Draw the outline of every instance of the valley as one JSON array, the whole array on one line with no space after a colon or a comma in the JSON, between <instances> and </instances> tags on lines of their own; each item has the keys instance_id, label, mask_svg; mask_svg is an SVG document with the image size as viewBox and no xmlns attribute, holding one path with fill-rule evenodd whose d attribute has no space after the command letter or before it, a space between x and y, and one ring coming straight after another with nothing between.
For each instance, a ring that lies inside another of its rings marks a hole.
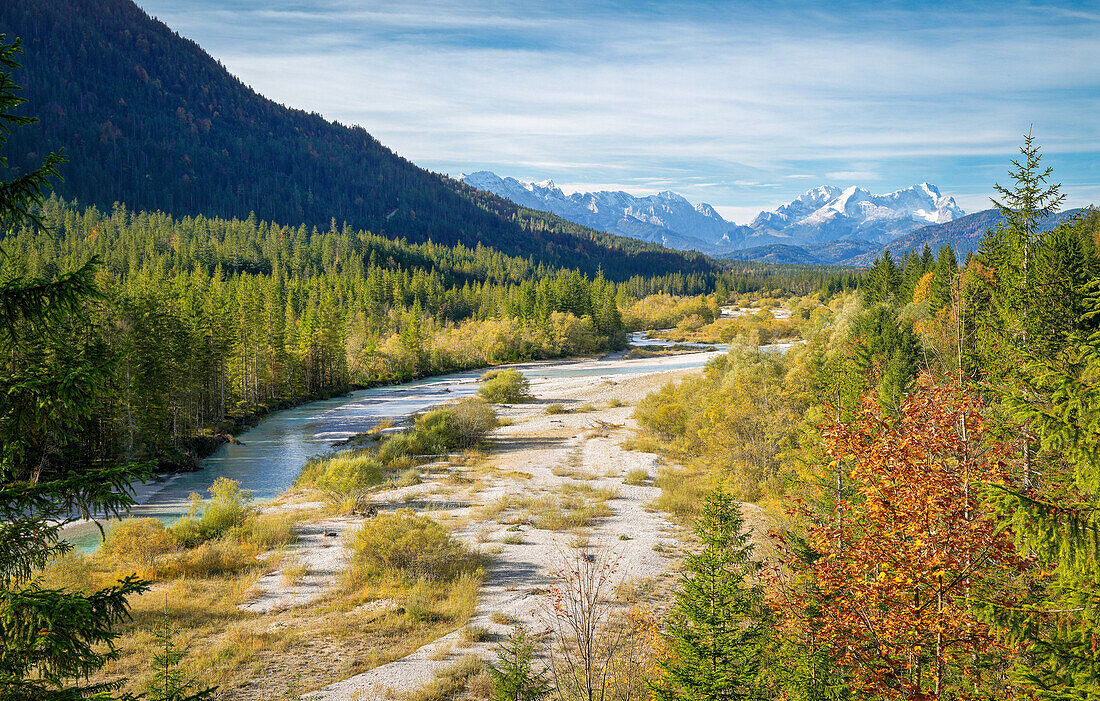
<instances>
[{"instance_id":1,"label":"valley","mask_svg":"<svg viewBox=\"0 0 1100 701\"><path fill-rule=\"evenodd\" d=\"M1095 113L1096 18L1076 9L1016 5L920 7L650 3L435 3L422 1L8 0L0 4L0 701L1097 701L1100 690L1100 212L1094 207Z\"/></svg>"}]
</instances>

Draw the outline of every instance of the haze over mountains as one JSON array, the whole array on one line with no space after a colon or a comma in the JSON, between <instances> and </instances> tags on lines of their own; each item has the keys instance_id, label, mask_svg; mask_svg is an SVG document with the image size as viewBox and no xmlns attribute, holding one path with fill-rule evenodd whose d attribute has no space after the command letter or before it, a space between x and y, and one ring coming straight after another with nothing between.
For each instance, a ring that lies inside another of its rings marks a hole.
<instances>
[{"instance_id":1,"label":"haze over mountains","mask_svg":"<svg viewBox=\"0 0 1100 701\"><path fill-rule=\"evenodd\" d=\"M775 262L836 263L879 250L883 245L923 227L951 222L965 215L952 196L942 194L936 186L926 182L880 196L860 187L820 186L773 211L763 211L746 226L724 220L708 203L693 204L674 191L640 197L619 191L606 191L566 194L551 181L529 183L483 171L460 176L462 182L534 209L542 209L589 227L682 249L691 249L726 257L741 257L737 252L768 248L768 259Z\"/></svg>"}]
</instances>

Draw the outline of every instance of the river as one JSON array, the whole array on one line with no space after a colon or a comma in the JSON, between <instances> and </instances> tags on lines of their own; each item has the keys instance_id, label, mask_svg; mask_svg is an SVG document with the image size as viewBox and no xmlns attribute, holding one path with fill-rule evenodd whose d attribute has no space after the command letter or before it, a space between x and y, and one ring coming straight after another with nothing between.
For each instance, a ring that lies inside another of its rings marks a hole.
<instances>
[{"instance_id":1,"label":"river","mask_svg":"<svg viewBox=\"0 0 1100 701\"><path fill-rule=\"evenodd\" d=\"M201 470L168 477L165 481L139 490L141 503L130 511L134 517L156 517L170 524L188 511L190 493L196 492L207 498L207 489L219 476L235 480L259 501L271 500L291 487L309 458L330 451L334 443L371 428L383 419L400 420L440 403L476 394L484 369L432 377L403 384L359 390L340 397L307 403L298 407L272 413L253 428L238 436L241 444L226 444L201 462ZM623 360L621 352L598 359L571 359L523 363L510 366L522 371L536 389L540 381L563 377L612 377L703 366L709 360L729 348L715 343L716 350L672 356ZM100 537L97 529L91 524L75 524L66 529L65 538L81 549L96 548ZM673 344L644 337L644 333L634 333L630 340L633 345L652 347ZM788 343L761 350L786 351Z\"/></svg>"}]
</instances>

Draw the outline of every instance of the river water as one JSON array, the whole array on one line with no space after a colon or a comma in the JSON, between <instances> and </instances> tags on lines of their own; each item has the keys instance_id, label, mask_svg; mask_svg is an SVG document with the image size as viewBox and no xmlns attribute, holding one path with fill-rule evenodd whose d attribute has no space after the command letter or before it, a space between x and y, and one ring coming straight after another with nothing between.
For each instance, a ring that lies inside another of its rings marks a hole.
<instances>
[{"instance_id":1,"label":"river water","mask_svg":"<svg viewBox=\"0 0 1100 701\"><path fill-rule=\"evenodd\" d=\"M235 480L259 501L272 499L292 486L308 458L330 451L333 444L357 433L366 431L384 419L399 420L438 404L477 393L483 369L433 377L408 383L355 391L340 397L312 402L290 409L274 412L255 427L238 436L241 444L226 444L201 462L201 470L170 477L162 484L150 485L140 491L157 490L140 498L144 502L130 510L134 517L155 517L171 523L187 512L191 492L207 496L206 490L219 476ZM598 359L572 359L518 364L511 366L523 372L536 387L541 380L566 377L613 377L704 366L711 359L729 348L717 343L715 350L674 356L623 360L620 353ZM67 528L65 538L81 549L95 548L100 540L98 529L88 523ZM638 332L630 337L632 345L649 347L671 345L667 342L645 338ZM785 351L789 344L781 344L766 350Z\"/></svg>"}]
</instances>

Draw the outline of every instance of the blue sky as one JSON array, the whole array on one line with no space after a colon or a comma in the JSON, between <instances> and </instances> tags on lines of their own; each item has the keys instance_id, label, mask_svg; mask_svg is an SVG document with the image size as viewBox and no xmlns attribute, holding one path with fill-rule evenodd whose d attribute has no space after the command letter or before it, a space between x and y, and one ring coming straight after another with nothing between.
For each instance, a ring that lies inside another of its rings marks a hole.
<instances>
[{"instance_id":1,"label":"blue sky","mask_svg":"<svg viewBox=\"0 0 1100 701\"><path fill-rule=\"evenodd\" d=\"M279 102L363 126L386 145L425 168L451 174L484 169L525 180L552 179L565 190L622 189L640 195L669 189L716 206L726 217L742 223L758 211L774 207L819 184L861 185L879 193L929 180L970 212L986 208L994 180L1003 182L1022 135L1031 125L1072 206L1100 201L1100 0L1076 4L929 2L609 2L466 0L459 2L375 2L357 0L137 0L140 6L207 50L247 84Z\"/></svg>"}]
</instances>

